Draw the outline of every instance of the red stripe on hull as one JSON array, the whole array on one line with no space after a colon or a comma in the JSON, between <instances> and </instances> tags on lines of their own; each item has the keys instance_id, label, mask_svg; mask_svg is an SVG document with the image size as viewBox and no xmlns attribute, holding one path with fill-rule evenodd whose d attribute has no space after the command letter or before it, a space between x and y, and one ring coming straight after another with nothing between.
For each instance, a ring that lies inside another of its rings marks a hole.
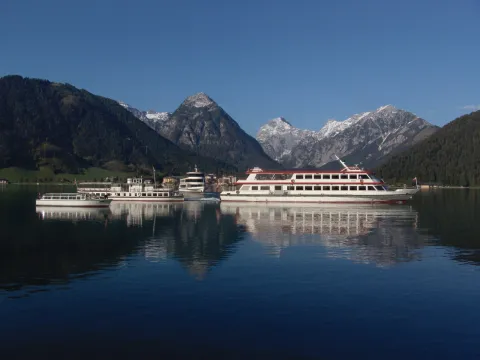
<instances>
[{"instance_id":1,"label":"red stripe on hull","mask_svg":"<svg viewBox=\"0 0 480 360\"><path fill-rule=\"evenodd\" d=\"M338 185L355 185L364 186L385 185L381 182L324 182L311 182L295 181L292 183L291 181L273 182L266 181L246 182L240 180L235 183L235 185L256 185L260 186L265 185L287 185L296 186L311 185L315 185L319 186L321 185L325 186Z\"/></svg>"},{"instance_id":2,"label":"red stripe on hull","mask_svg":"<svg viewBox=\"0 0 480 360\"><path fill-rule=\"evenodd\" d=\"M371 171L365 170L348 170L339 171L317 170L303 170L300 169L296 170L290 170L276 171L272 170L250 171L246 171L246 174L371 174Z\"/></svg>"}]
</instances>

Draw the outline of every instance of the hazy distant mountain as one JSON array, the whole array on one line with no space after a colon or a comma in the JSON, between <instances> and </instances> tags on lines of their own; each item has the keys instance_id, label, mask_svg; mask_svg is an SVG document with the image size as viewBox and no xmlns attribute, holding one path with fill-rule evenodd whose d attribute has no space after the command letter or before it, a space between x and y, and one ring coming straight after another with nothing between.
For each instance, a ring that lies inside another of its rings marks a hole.
<instances>
[{"instance_id":1,"label":"hazy distant mountain","mask_svg":"<svg viewBox=\"0 0 480 360\"><path fill-rule=\"evenodd\" d=\"M344 158L350 163L360 163L366 167L373 167L385 160L387 156L394 154L406 149L434 133L438 128L412 113L387 105L374 111L357 114L343 121L330 120L318 131L300 129L296 128L283 118L277 118L270 121L259 129L256 137L267 154L287 167L303 168L308 167L321 167L335 160L335 155Z\"/></svg>"},{"instance_id":2,"label":"hazy distant mountain","mask_svg":"<svg viewBox=\"0 0 480 360\"><path fill-rule=\"evenodd\" d=\"M139 119L158 132L158 128L160 128L165 121L169 120L171 113L167 112L157 112L153 110L145 111L140 110L133 107L123 102L119 101L118 103L126 109L128 110Z\"/></svg>"}]
</instances>

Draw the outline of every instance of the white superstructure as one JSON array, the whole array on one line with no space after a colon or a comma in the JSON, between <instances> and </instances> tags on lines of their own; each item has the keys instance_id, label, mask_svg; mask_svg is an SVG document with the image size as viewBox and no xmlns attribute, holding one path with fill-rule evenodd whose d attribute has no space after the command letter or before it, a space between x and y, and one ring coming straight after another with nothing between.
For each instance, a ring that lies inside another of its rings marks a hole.
<instances>
[{"instance_id":1,"label":"white superstructure","mask_svg":"<svg viewBox=\"0 0 480 360\"><path fill-rule=\"evenodd\" d=\"M128 178L126 183L114 183L104 182L100 183L92 182L85 182L77 184L78 192L93 194L101 196L108 195L109 198L113 200L124 201L145 201L152 202L175 201L183 201L183 195L182 195L171 189L158 186L148 180L144 180L143 178Z\"/></svg>"},{"instance_id":2,"label":"white superstructure","mask_svg":"<svg viewBox=\"0 0 480 360\"><path fill-rule=\"evenodd\" d=\"M198 170L196 165L194 171L186 173L186 177L180 180L179 188L179 192L184 194L191 193L204 193L205 189L205 173Z\"/></svg>"},{"instance_id":3,"label":"white superstructure","mask_svg":"<svg viewBox=\"0 0 480 360\"><path fill-rule=\"evenodd\" d=\"M418 191L418 187L390 190L383 181L375 177L372 173L357 166L349 167L344 162L337 158L344 168L339 171L303 170L266 170L256 167L247 171L248 177L244 180L238 180L235 184L238 189L222 191L220 197L222 201L251 202L273 202L284 203L288 202L311 203L404 203L412 197Z\"/></svg>"}]
</instances>

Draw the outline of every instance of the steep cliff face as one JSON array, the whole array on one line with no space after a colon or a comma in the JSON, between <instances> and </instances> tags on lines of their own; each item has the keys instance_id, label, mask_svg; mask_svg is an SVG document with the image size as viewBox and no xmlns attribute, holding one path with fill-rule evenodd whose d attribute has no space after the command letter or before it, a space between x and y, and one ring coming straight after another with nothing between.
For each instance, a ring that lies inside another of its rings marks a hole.
<instances>
[{"instance_id":1,"label":"steep cliff face","mask_svg":"<svg viewBox=\"0 0 480 360\"><path fill-rule=\"evenodd\" d=\"M321 167L335 160L335 155L345 158L350 162L360 163L364 166L371 167L378 165L389 156L406 149L434 133L438 128L412 113L387 105L374 111L357 114L343 121L330 120L318 131L298 129L294 127L283 118L274 119L262 126L257 134L257 138L267 154L287 167Z\"/></svg>"},{"instance_id":2,"label":"steep cliff face","mask_svg":"<svg viewBox=\"0 0 480 360\"><path fill-rule=\"evenodd\" d=\"M197 154L213 158L235 166L240 170L244 170L250 167L257 166L268 168L278 168L280 165L269 157L255 139L243 131L236 121L222 108L205 93L199 93L185 99L183 103L170 115L163 117L152 126L146 118L147 114L141 112L136 109L129 110L154 129L161 135L186 150L192 151Z\"/></svg>"}]
</instances>

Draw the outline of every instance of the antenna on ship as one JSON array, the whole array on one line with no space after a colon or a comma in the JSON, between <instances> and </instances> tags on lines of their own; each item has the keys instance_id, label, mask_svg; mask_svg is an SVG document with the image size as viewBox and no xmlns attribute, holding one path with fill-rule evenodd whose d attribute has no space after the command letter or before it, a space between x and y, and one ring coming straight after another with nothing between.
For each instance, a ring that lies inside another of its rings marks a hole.
<instances>
[{"instance_id":1,"label":"antenna on ship","mask_svg":"<svg viewBox=\"0 0 480 360\"><path fill-rule=\"evenodd\" d=\"M154 186L156 186L156 178L155 174L156 172L154 166L152 165L153 172L154 182Z\"/></svg>"},{"instance_id":2,"label":"antenna on ship","mask_svg":"<svg viewBox=\"0 0 480 360\"><path fill-rule=\"evenodd\" d=\"M349 169L347 165L336 155L335 154L336 159L345 167L343 168Z\"/></svg>"}]
</instances>

